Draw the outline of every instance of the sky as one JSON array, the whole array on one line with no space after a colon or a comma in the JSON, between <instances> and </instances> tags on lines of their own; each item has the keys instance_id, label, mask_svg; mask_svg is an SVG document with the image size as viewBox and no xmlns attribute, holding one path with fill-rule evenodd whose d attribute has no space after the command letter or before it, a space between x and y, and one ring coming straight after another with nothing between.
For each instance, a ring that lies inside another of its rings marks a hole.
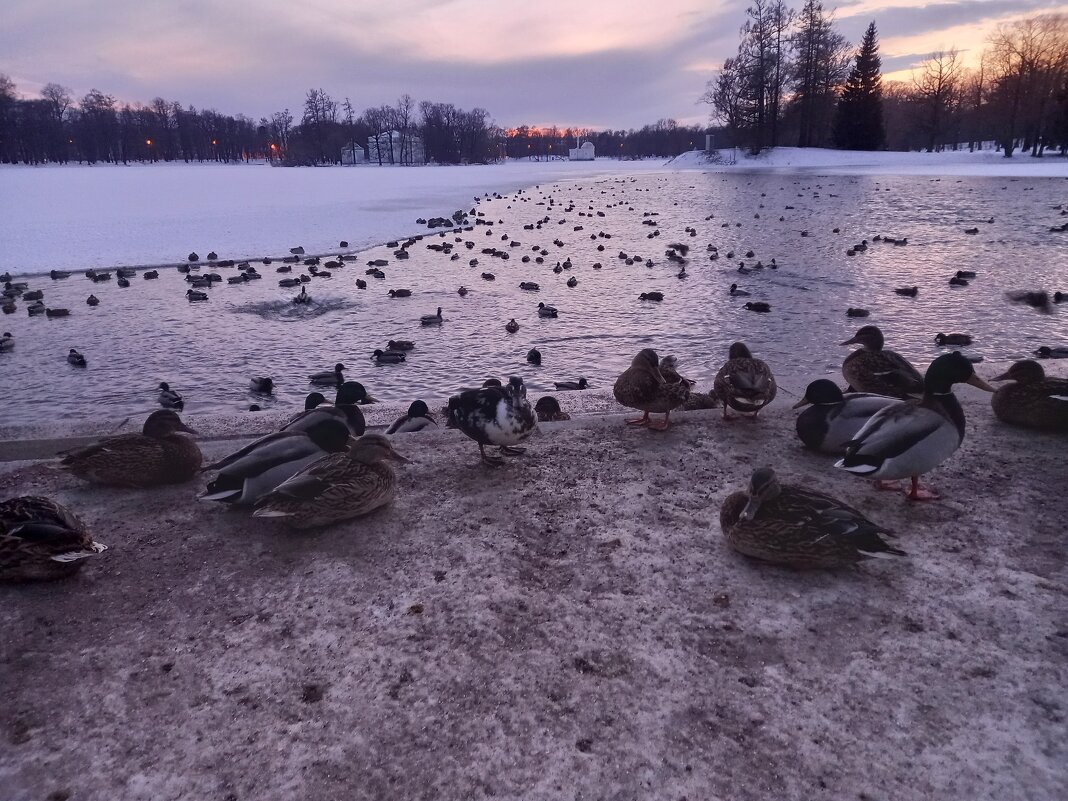
<instances>
[{"instance_id":1,"label":"sky","mask_svg":"<svg viewBox=\"0 0 1068 801\"><path fill-rule=\"evenodd\" d=\"M150 0L4 0L0 16L0 73L7 73L23 96L36 97L46 82L60 82L78 98L94 87L124 102L149 104L154 97L257 119L288 107L297 118L308 89L321 88L340 102L348 96L357 109L390 103L406 92L416 99L483 107L502 126L558 124L562 127L632 128L667 117L689 124L706 124L709 108L698 101L715 69L736 50L748 0L537 0ZM872 19L878 26L885 76L907 80L911 68L933 52L957 47L966 63L977 58L995 25L1033 13L1068 10L1068 3L1055 0L967 0L927 3L917 0L848 0L836 6L839 29L855 45Z\"/></svg>"}]
</instances>

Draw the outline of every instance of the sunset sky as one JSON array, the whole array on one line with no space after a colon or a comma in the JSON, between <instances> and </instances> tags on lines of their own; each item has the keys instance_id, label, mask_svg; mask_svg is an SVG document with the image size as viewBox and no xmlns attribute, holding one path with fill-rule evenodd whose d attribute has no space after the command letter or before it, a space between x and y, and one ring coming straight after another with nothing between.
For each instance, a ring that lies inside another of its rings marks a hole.
<instances>
[{"instance_id":1,"label":"sunset sky","mask_svg":"<svg viewBox=\"0 0 1068 801\"><path fill-rule=\"evenodd\" d=\"M68 86L77 98L95 87L123 101L148 103L155 97L258 118L287 107L297 116L307 90L319 86L338 100L349 97L357 108L394 102L400 94L486 108L500 125L543 124L628 128L669 116L688 123L705 123L708 109L697 101L714 69L734 53L748 0L588 0L584 2L497 0L303 0L296 2L267 0L4 0L0 40L0 71L12 77L23 96L35 96L49 80ZM884 71L890 78L907 78L909 67L932 51L957 47L968 61L978 56L986 36L998 24L1033 12L1068 11L1068 3L1045 0L968 0L927 4L919 0L858 0L836 6L840 30L855 44L873 18L880 32Z\"/></svg>"}]
</instances>

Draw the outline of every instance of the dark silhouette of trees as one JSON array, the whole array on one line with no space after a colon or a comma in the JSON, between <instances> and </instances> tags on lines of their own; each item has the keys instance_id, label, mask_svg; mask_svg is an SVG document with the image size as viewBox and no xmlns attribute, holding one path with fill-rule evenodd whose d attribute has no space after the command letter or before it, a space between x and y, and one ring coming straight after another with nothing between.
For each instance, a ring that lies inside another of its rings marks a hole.
<instances>
[{"instance_id":1,"label":"dark silhouette of trees","mask_svg":"<svg viewBox=\"0 0 1068 801\"><path fill-rule=\"evenodd\" d=\"M790 86L792 93L788 107L797 130L798 147L823 146L829 145L838 89L847 77L850 54L847 40L834 29L832 15L825 11L820 0L807 0L796 18L797 26L791 38L794 57Z\"/></svg>"},{"instance_id":2,"label":"dark silhouette of trees","mask_svg":"<svg viewBox=\"0 0 1068 801\"><path fill-rule=\"evenodd\" d=\"M838 103L835 120L834 137L836 145L840 148L854 150L875 150L883 147L886 139L883 118L881 82L881 60L878 52L877 29L873 21L866 30L854 65Z\"/></svg>"}]
</instances>

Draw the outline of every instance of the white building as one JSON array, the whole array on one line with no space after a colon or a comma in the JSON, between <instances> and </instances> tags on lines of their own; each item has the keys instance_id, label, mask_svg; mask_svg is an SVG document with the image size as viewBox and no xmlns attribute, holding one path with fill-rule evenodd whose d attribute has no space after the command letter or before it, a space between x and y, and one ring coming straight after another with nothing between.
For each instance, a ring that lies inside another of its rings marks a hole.
<instances>
[{"instance_id":1,"label":"white building","mask_svg":"<svg viewBox=\"0 0 1068 801\"><path fill-rule=\"evenodd\" d=\"M343 149L341 155L341 163L346 166L365 163L367 162L366 154L363 148L353 143L351 143Z\"/></svg>"},{"instance_id":2,"label":"white building","mask_svg":"<svg viewBox=\"0 0 1068 801\"><path fill-rule=\"evenodd\" d=\"M589 141L585 141L578 147L569 149L569 160L574 161L591 161L595 159L595 147L593 143Z\"/></svg>"},{"instance_id":3,"label":"white building","mask_svg":"<svg viewBox=\"0 0 1068 801\"><path fill-rule=\"evenodd\" d=\"M425 159L423 142L421 136L413 132L403 135L397 130L382 132L369 138L367 148L369 156L368 161L377 164L425 164Z\"/></svg>"}]
</instances>

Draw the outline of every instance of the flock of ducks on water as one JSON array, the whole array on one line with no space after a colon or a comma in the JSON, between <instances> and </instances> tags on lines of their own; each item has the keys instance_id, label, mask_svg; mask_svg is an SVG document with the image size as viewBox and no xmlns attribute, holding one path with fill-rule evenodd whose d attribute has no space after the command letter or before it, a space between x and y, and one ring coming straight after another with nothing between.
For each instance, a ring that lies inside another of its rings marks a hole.
<instances>
[{"instance_id":1,"label":"flock of ducks on water","mask_svg":"<svg viewBox=\"0 0 1068 801\"><path fill-rule=\"evenodd\" d=\"M326 526L368 514L395 499L397 480L391 464L409 461L395 450L393 436L422 430L438 424L425 402L418 400L383 433L368 432L360 406L369 397L359 382L342 382L331 405L319 391L308 395L305 410L290 419L283 427L205 466L193 432L170 407L149 415L141 432L117 436L61 454L58 467L89 483L141 489L188 482L203 472L213 473L199 499L251 510L254 517L277 518L298 529ZM957 350L937 357L922 376L902 356L885 348L880 329L866 325L842 345L861 344L843 362L846 392L826 378L811 382L796 408L807 407L796 419L797 436L808 449L840 456L833 466L874 481L879 489L893 489L892 480L910 479L909 500L934 500L940 496L919 485L919 477L946 461L963 443L966 419L952 387L963 382L991 392L994 414L1008 424L1068 434L1068 379L1047 378L1039 362L1023 359L992 380L1012 382L996 390L974 373L973 364ZM840 500L805 488L781 484L771 467L754 471L747 489L730 495L721 505L721 527L731 547L750 557L800 568L836 568L876 556L904 555L888 541L892 534ZM0 578L7 580L49 580L75 573L86 558L104 550L74 513L49 498L26 496L0 503ZM567 419L555 397L544 397L532 408L522 378L513 376L505 383L495 379L451 397L445 410L447 423L477 443L483 463L501 465L504 455L518 455L540 421ZM678 374L677 360L648 348L641 350L614 383L613 393L619 404L643 413L626 424L662 431L670 426L670 414L690 401L694 382ZM723 406L723 420L733 420L730 409L754 418L776 397L777 387L771 368L740 342L732 344L707 396ZM160 403L179 407L183 399L162 383ZM312 379L341 379L341 365Z\"/></svg>"},{"instance_id":2,"label":"flock of ducks on water","mask_svg":"<svg viewBox=\"0 0 1068 801\"><path fill-rule=\"evenodd\" d=\"M205 466L192 430L178 417L185 400L165 382L158 385L160 409L148 417L141 432L114 437L62 454L58 466L89 483L142 489L191 481L204 471L213 474L199 497L302 528L326 526L368 514L394 500L397 480L391 463L406 463L390 437L438 425L427 404L419 399L383 433L369 432L359 405L374 402L360 382L345 380L343 363L308 377L310 384L337 389L332 405L320 391L309 394L304 409L277 431ZM795 408L805 407L796 420L797 436L807 448L839 457L834 467L874 481L879 489L892 489L897 479L910 479L907 499L936 500L939 495L919 485L919 478L950 458L965 439L964 413L952 390L963 382L991 392L994 415L1006 423L1048 432L1068 433L1068 379L1047 377L1039 362L1023 359L992 380L1011 382L996 390L975 374L973 363L957 350L937 357L922 376L905 358L886 348L881 329L867 324L841 345L860 345L842 363L845 391L827 378L811 382ZM871 557L904 555L888 541L893 535L838 499L801 487L781 484L771 467L753 471L747 489L729 495L721 506L720 523L729 545L746 556L799 568L837 568ZM771 368L736 341L706 394L693 391L694 382L679 374L677 359L643 348L613 384L613 396L623 406L643 413L627 424L665 431L673 409L722 406L724 420L732 420L731 410L754 418L777 396L777 385ZM93 540L80 518L51 499L27 495L0 503L0 580L48 580L70 575L105 546ZM569 419L556 398L546 395L531 407L522 378L513 376L506 383L495 379L451 397L444 411L446 423L476 442L483 463L500 466L505 455L518 455L539 423ZM281 287L302 287L293 303L313 303L305 287L314 277L325 278L357 257L343 254L323 264L298 246L277 270L289 273L298 261L311 273L280 279ZM68 310L44 308L42 294L3 275L3 312L13 312L16 298L34 302L28 313L62 317ZM204 302L220 274L198 275L200 257L192 252L184 266L190 302ZM1023 291L1008 294L1009 300L1046 312L1066 298L1061 292ZM371 355L378 364L403 364L415 343L393 340ZM239 268L231 284L263 278L251 264L222 261L209 252L208 265ZM664 253L685 280L690 247L673 242ZM456 245L475 248L473 240L456 239L427 247L457 261ZM972 344L968 334L938 333L935 344L950 348ZM422 237L389 243L399 261ZM1042 358L1068 358L1067 348L1043 346L1034 354ZM737 273L779 268L774 258L768 264L740 262ZM441 326L445 319L441 308L418 319L421 326ZM269 394L274 386L270 377L253 377L249 389ZM537 245L521 262L543 264L550 251ZM385 258L368 262L370 278L384 279ZM644 214L649 240L660 235L654 213ZM975 273L961 270L949 280L952 286L966 286ZM557 318L558 309L541 301L535 313L542 318ZM71 365L86 367L86 357L72 347L66 358ZM557 390L586 389L588 381L557 382ZM487 247L480 252L493 258L509 259L509 250ZM769 314L770 303L749 301L745 310ZM620 260L652 266L652 261L620 251ZM662 291L640 294L641 302L661 302ZM15 347L12 335L0 337L0 352ZM411 297L410 289L390 289L389 298ZM86 271L93 282L108 281L111 274ZM457 234L488 223L480 219L454 230ZM552 268L556 275L573 267L570 258ZM537 293L540 284L523 280L519 289ZM896 294L915 298L917 287L899 287ZM591 234L601 252L610 234ZM551 222L547 215L524 230L539 230ZM509 333L519 332L520 324L512 317L504 326ZM535 347L526 360L539 366L542 354ZM732 283L729 295L747 297L750 293ZM867 249L866 240L849 248L850 257ZM849 308L847 317L867 317L868 310ZM119 281L128 287L132 271L119 270ZM717 247L708 246L709 260L720 258ZM875 238L898 246L907 239ZM504 234L509 249L520 244ZM70 274L53 270L53 280ZM578 286L573 275L565 285Z\"/></svg>"}]
</instances>

